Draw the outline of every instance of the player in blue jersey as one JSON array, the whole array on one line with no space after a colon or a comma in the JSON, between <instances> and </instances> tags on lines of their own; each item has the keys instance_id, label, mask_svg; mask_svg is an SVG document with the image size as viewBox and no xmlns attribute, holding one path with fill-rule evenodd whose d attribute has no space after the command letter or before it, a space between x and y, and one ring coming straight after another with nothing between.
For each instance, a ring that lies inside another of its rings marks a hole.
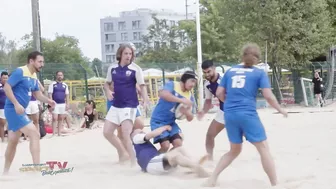
<instances>
[{"instance_id":1,"label":"player in blue jersey","mask_svg":"<svg viewBox=\"0 0 336 189\"><path fill-rule=\"evenodd\" d=\"M0 134L1 142L4 142L5 136L5 132L4 128L6 123L6 117L5 119L4 109L6 97L4 89L4 87L8 79L8 72L3 71L2 73L1 71L0 88Z\"/></svg>"},{"instance_id":2,"label":"player in blue jersey","mask_svg":"<svg viewBox=\"0 0 336 189\"><path fill-rule=\"evenodd\" d=\"M39 72L44 65L44 60L43 55L39 52L36 51L29 54L27 60L28 62L26 66L19 67L12 72L4 88L7 98L5 104L5 114L8 124L8 143L7 148L5 154L5 159L4 174L8 173L9 170L15 155L17 145L20 137L22 133L29 137L30 147L30 152L31 152L34 165L40 164L40 135L38 131L34 125L25 112L26 109L33 94L37 99L52 106L56 105L54 101L44 96L39 89L36 72Z\"/></svg>"},{"instance_id":3,"label":"player in blue jersey","mask_svg":"<svg viewBox=\"0 0 336 189\"><path fill-rule=\"evenodd\" d=\"M200 177L205 177L209 176L205 169L201 167L201 165L197 163L192 161L188 156L184 149L181 147L176 148L166 153L160 153L156 148L150 141L150 139L160 136L162 133L171 131L172 127L168 125L160 127L146 134L140 129L135 129L131 135L134 147L136 154L138 164L141 168L142 171L150 174L159 175L170 173L175 167L180 166L185 167L190 169L194 172Z\"/></svg>"},{"instance_id":4,"label":"player in blue jersey","mask_svg":"<svg viewBox=\"0 0 336 189\"><path fill-rule=\"evenodd\" d=\"M247 44L243 49L242 60L243 64L232 67L226 72L217 90L217 97L224 101L224 107L226 127L227 134L230 142L230 151L228 152L222 157L209 180L204 184L207 186L215 186L219 175L225 168L229 166L234 159L236 159L242 150L243 136L256 147L260 155L263 168L268 176L272 186L277 185L277 179L275 167L273 159L271 156L264 127L259 118L256 107L256 98L260 87L264 97L270 105L286 117L288 113L281 108L272 92L268 77L265 71L254 66L260 59L260 50L258 46L254 44Z\"/></svg>"},{"instance_id":5,"label":"player in blue jersey","mask_svg":"<svg viewBox=\"0 0 336 189\"><path fill-rule=\"evenodd\" d=\"M160 143L161 148L159 151L163 153L168 151L170 147L171 142L173 146L175 148L182 146L182 141L181 130L175 121L176 121L175 110L179 104L183 104L187 106L186 108L181 108L181 113L185 114L188 121L193 121L193 114L186 110L194 105L195 108L195 100L193 96L191 91L197 83L197 78L196 74L192 71L186 71L181 77L180 82L167 82L163 88L159 93L160 98L155 108L152 113L152 116L150 121L151 131L161 127L168 125L172 127L172 130L163 132L161 135L154 138L154 143Z\"/></svg>"},{"instance_id":6,"label":"player in blue jersey","mask_svg":"<svg viewBox=\"0 0 336 189\"><path fill-rule=\"evenodd\" d=\"M222 78L222 76L218 73L217 72L212 60L207 60L203 62L201 66L205 77L207 81L204 83L205 89L205 98L206 98L204 103L203 110L199 112L198 113L198 119L202 119L202 118L212 107L212 99L214 95L216 98L216 94L217 88ZM218 110L216 115L214 119L212 121L208 129L206 136L206 150L208 155L208 159L212 161L213 159L213 151L215 143L215 137L223 130L225 125L223 107L223 102L219 100L219 105L220 109Z\"/></svg>"},{"instance_id":7,"label":"player in blue jersey","mask_svg":"<svg viewBox=\"0 0 336 189\"><path fill-rule=\"evenodd\" d=\"M140 87L142 99L144 99L146 105L148 102L148 97L142 71L140 67L133 62L135 56L133 48L128 44L122 44L117 51L117 56L118 64L112 64L108 69L106 81L105 85L105 89L108 100L113 100L113 104L107 113L103 132L106 139L117 149L119 156L119 161L123 162L130 159L132 165L136 165L136 159L130 136L131 132L133 131L133 127L136 115L137 108L139 104L136 86L138 84ZM123 145L119 139L114 133L119 126L121 126ZM111 85L113 90L111 92Z\"/></svg>"}]
</instances>

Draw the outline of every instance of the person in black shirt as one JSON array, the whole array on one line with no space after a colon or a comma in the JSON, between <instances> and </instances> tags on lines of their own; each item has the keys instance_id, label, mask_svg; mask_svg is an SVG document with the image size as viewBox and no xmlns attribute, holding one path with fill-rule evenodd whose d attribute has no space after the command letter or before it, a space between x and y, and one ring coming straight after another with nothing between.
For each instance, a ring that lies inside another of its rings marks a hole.
<instances>
[{"instance_id":1,"label":"person in black shirt","mask_svg":"<svg viewBox=\"0 0 336 189\"><path fill-rule=\"evenodd\" d=\"M318 72L315 72L314 79L313 77L312 81L314 85L314 94L316 98L317 104L319 106L323 106L323 102L321 94L322 92L322 78L320 77Z\"/></svg>"}]
</instances>

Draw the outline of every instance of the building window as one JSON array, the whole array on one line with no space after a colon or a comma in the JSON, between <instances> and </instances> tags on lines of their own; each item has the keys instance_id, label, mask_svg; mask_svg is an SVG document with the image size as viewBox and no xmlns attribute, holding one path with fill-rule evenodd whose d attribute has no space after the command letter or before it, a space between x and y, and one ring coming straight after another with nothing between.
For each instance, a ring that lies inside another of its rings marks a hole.
<instances>
[{"instance_id":1,"label":"building window","mask_svg":"<svg viewBox=\"0 0 336 189\"><path fill-rule=\"evenodd\" d=\"M116 55L112 55L112 61L115 62L116 60Z\"/></svg>"},{"instance_id":2,"label":"building window","mask_svg":"<svg viewBox=\"0 0 336 189\"><path fill-rule=\"evenodd\" d=\"M104 23L104 31L107 32L113 31L113 23Z\"/></svg>"},{"instance_id":3,"label":"building window","mask_svg":"<svg viewBox=\"0 0 336 189\"><path fill-rule=\"evenodd\" d=\"M141 40L141 33L139 32L133 32L133 40Z\"/></svg>"},{"instance_id":4,"label":"building window","mask_svg":"<svg viewBox=\"0 0 336 189\"><path fill-rule=\"evenodd\" d=\"M114 44L107 44L109 45L105 45L105 52L108 53L114 52Z\"/></svg>"},{"instance_id":5,"label":"building window","mask_svg":"<svg viewBox=\"0 0 336 189\"><path fill-rule=\"evenodd\" d=\"M127 33L121 33L121 40L124 41L128 41L128 37Z\"/></svg>"},{"instance_id":6,"label":"building window","mask_svg":"<svg viewBox=\"0 0 336 189\"><path fill-rule=\"evenodd\" d=\"M132 29L139 29L140 27L140 20L136 20L138 21L132 21Z\"/></svg>"},{"instance_id":7,"label":"building window","mask_svg":"<svg viewBox=\"0 0 336 189\"><path fill-rule=\"evenodd\" d=\"M116 42L116 34L105 34L105 41L108 42Z\"/></svg>"},{"instance_id":8,"label":"building window","mask_svg":"<svg viewBox=\"0 0 336 189\"><path fill-rule=\"evenodd\" d=\"M135 46L137 50L141 48L142 47L142 43L134 43Z\"/></svg>"},{"instance_id":9,"label":"building window","mask_svg":"<svg viewBox=\"0 0 336 189\"><path fill-rule=\"evenodd\" d=\"M112 55L106 55L106 62L109 63L113 62L112 57Z\"/></svg>"},{"instance_id":10,"label":"building window","mask_svg":"<svg viewBox=\"0 0 336 189\"><path fill-rule=\"evenodd\" d=\"M126 30L126 22L118 22L118 29L121 30Z\"/></svg>"}]
</instances>

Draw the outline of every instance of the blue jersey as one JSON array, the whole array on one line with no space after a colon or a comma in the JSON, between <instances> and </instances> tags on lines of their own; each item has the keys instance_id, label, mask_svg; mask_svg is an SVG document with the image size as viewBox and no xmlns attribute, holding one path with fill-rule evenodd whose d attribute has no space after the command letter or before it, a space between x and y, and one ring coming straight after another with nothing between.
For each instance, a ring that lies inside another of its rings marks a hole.
<instances>
[{"instance_id":1,"label":"blue jersey","mask_svg":"<svg viewBox=\"0 0 336 189\"><path fill-rule=\"evenodd\" d=\"M176 119L175 115L175 111L179 103L166 101L165 99L160 98L152 114L152 119L154 119L158 121L167 122L174 122ZM195 101L194 97L191 92L192 91L187 91L183 92L180 86L180 82L167 82L165 86L164 86L162 90L166 90L168 91L175 96L179 98L186 98L191 100L194 104L194 109L195 107Z\"/></svg>"},{"instance_id":2,"label":"blue jersey","mask_svg":"<svg viewBox=\"0 0 336 189\"><path fill-rule=\"evenodd\" d=\"M6 84L9 84L12 88L14 95L18 102L25 108L27 108L28 104L31 99L32 93L39 90L39 87L36 73L31 73L27 66L22 66L24 67L19 67L13 71L8 80ZM8 108L14 108L14 106L12 102L7 98L5 104L5 109Z\"/></svg>"},{"instance_id":3,"label":"blue jersey","mask_svg":"<svg viewBox=\"0 0 336 189\"><path fill-rule=\"evenodd\" d=\"M212 96L216 96L216 92L217 88L219 85L222 79L222 75L218 74L217 77L218 77L216 81L214 82L209 81L207 80L204 85L205 87L205 98L208 99L212 99ZM223 103L222 101L218 101L220 102L220 110L223 110Z\"/></svg>"},{"instance_id":4,"label":"blue jersey","mask_svg":"<svg viewBox=\"0 0 336 189\"><path fill-rule=\"evenodd\" d=\"M259 88L270 88L269 78L268 77L264 70L260 69L256 67L246 68L242 65L238 65L229 69L225 74L220 84L221 87L225 88L226 92L226 98L224 104L224 112L241 111L256 111L256 99L258 92Z\"/></svg>"}]
</instances>

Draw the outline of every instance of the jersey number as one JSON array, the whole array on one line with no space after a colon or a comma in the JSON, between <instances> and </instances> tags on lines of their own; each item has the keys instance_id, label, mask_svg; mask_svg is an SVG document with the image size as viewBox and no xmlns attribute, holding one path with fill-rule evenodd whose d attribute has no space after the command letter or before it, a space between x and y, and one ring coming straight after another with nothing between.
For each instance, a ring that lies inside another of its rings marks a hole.
<instances>
[{"instance_id":1,"label":"jersey number","mask_svg":"<svg viewBox=\"0 0 336 189\"><path fill-rule=\"evenodd\" d=\"M237 76L233 76L232 79L232 88L243 88L245 85L245 77L247 76L243 75L235 75Z\"/></svg>"}]
</instances>

